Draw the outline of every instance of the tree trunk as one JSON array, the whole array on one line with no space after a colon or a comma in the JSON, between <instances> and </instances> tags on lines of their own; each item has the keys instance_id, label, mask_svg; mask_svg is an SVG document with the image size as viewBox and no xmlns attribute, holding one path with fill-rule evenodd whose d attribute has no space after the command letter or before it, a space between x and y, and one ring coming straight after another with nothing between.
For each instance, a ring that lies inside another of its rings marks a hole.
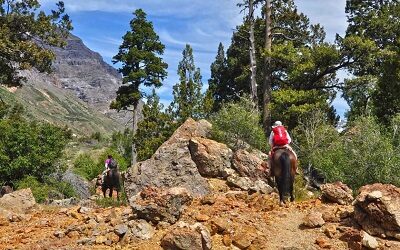
<instances>
[{"instance_id":1,"label":"tree trunk","mask_svg":"<svg viewBox=\"0 0 400 250\"><path fill-rule=\"evenodd\" d=\"M265 31L265 50L268 54L268 55L264 57L264 72L263 95L263 105L262 110L263 126L268 137L270 132L271 120L271 112L270 107L272 91L272 86L271 63L271 58L269 54L271 51L272 46L271 21L271 0L266 0L265 9L265 22L266 26Z\"/></svg>"},{"instance_id":2,"label":"tree trunk","mask_svg":"<svg viewBox=\"0 0 400 250\"><path fill-rule=\"evenodd\" d=\"M256 67L257 69L256 62L255 48L254 27L254 9L253 0L249 0L249 12L250 32L250 39L249 37L250 43L250 50L249 48L250 56L250 64L251 78L250 76L251 84L251 96L254 103L254 106L257 107L258 105L257 89L256 76Z\"/></svg>"},{"instance_id":3,"label":"tree trunk","mask_svg":"<svg viewBox=\"0 0 400 250\"><path fill-rule=\"evenodd\" d=\"M139 101L138 103L134 105L133 112L132 123L133 121L133 136L135 136L138 128L138 111ZM136 165L137 161L137 156L136 145L134 141L132 143L132 151L131 166L132 166Z\"/></svg>"}]
</instances>

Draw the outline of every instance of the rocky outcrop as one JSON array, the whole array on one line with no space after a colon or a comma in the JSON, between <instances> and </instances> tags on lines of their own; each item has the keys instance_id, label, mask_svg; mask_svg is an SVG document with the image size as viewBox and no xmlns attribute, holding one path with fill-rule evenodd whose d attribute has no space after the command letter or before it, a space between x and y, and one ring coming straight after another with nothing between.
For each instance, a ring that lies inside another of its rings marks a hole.
<instances>
[{"instance_id":1,"label":"rocky outcrop","mask_svg":"<svg viewBox=\"0 0 400 250\"><path fill-rule=\"evenodd\" d=\"M329 183L321 185L322 197L323 198L328 201L337 203L341 205L346 205L351 204L354 199L352 194L352 190L345 184L341 182L336 182L334 183Z\"/></svg>"},{"instance_id":2,"label":"rocky outcrop","mask_svg":"<svg viewBox=\"0 0 400 250\"><path fill-rule=\"evenodd\" d=\"M179 186L187 189L193 196L199 196L207 194L210 190L207 180L201 176L195 163L192 159L189 148L189 142L192 137L206 137L209 133L211 126L209 122L202 120L197 122L190 118L178 128L168 141L164 142L150 159L139 163L129 168L126 173L125 178L125 190L129 198L133 197L147 186L162 187L166 188Z\"/></svg>"},{"instance_id":3,"label":"rocky outcrop","mask_svg":"<svg viewBox=\"0 0 400 250\"><path fill-rule=\"evenodd\" d=\"M129 201L133 212L138 218L146 220L156 224L162 221L173 224L180 218L184 205L190 204L193 199L186 189L174 187L166 190L154 188L147 188L143 190L140 194L135 197L132 197Z\"/></svg>"},{"instance_id":4,"label":"rocky outcrop","mask_svg":"<svg viewBox=\"0 0 400 250\"><path fill-rule=\"evenodd\" d=\"M0 208L17 213L24 213L36 205L36 202L34 197L30 188L26 189L24 189L18 190L8 194L6 194L1 198L0 199Z\"/></svg>"},{"instance_id":5,"label":"rocky outcrop","mask_svg":"<svg viewBox=\"0 0 400 250\"><path fill-rule=\"evenodd\" d=\"M90 197L91 196L90 189L90 183L80 176L74 173L70 170L68 170L68 171L64 173L61 179L63 181L71 184L71 185L78 197L82 199L86 199Z\"/></svg>"},{"instance_id":6,"label":"rocky outcrop","mask_svg":"<svg viewBox=\"0 0 400 250\"><path fill-rule=\"evenodd\" d=\"M189 147L191 155L193 160L196 164L199 172L202 176L215 178L220 177L226 177L226 168L230 168L231 164L232 150L227 147L226 145L209 139L198 137L193 137L189 142Z\"/></svg>"},{"instance_id":7,"label":"rocky outcrop","mask_svg":"<svg viewBox=\"0 0 400 250\"><path fill-rule=\"evenodd\" d=\"M264 180L259 180L253 181L248 177L242 177L235 174L233 174L227 178L227 184L230 186L238 188L245 191L262 192L260 193L268 194L273 192L273 188L267 184Z\"/></svg>"},{"instance_id":8,"label":"rocky outcrop","mask_svg":"<svg viewBox=\"0 0 400 250\"><path fill-rule=\"evenodd\" d=\"M371 235L387 236L396 238L400 240L400 188L393 185L376 183L378 184L367 185L359 188L359 194L356 198L354 205L354 217L364 230Z\"/></svg>"},{"instance_id":9,"label":"rocky outcrop","mask_svg":"<svg viewBox=\"0 0 400 250\"><path fill-rule=\"evenodd\" d=\"M245 150L239 150L234 153L232 161L233 168L238 172L240 176L245 177L249 177L253 181L260 180L264 180L268 174L268 168L265 172L264 167L264 163L268 156L258 151L253 152L249 152Z\"/></svg>"},{"instance_id":10,"label":"rocky outcrop","mask_svg":"<svg viewBox=\"0 0 400 250\"><path fill-rule=\"evenodd\" d=\"M310 228L320 227L324 225L325 223L325 222L323 218L322 213L313 211L313 212L308 213L304 218L303 221L303 225Z\"/></svg>"}]
</instances>

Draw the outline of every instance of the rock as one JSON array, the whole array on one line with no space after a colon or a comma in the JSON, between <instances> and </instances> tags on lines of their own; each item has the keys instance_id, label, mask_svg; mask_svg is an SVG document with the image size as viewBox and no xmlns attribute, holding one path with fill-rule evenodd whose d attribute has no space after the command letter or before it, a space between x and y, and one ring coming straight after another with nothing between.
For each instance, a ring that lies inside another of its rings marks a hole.
<instances>
[{"instance_id":1,"label":"rock","mask_svg":"<svg viewBox=\"0 0 400 250\"><path fill-rule=\"evenodd\" d=\"M232 245L232 239L230 235L229 234L225 234L224 236L223 234L223 238L222 240L224 245L228 247Z\"/></svg>"},{"instance_id":2,"label":"rock","mask_svg":"<svg viewBox=\"0 0 400 250\"><path fill-rule=\"evenodd\" d=\"M127 225L123 224L118 224L120 225L115 226L114 231L114 233L120 237L121 237L126 234L129 229Z\"/></svg>"},{"instance_id":3,"label":"rock","mask_svg":"<svg viewBox=\"0 0 400 250\"><path fill-rule=\"evenodd\" d=\"M229 227L229 225L232 223L228 219L218 218L211 220L211 231L212 235L217 234L222 234L227 231L228 231Z\"/></svg>"},{"instance_id":4,"label":"rock","mask_svg":"<svg viewBox=\"0 0 400 250\"><path fill-rule=\"evenodd\" d=\"M30 188L26 189L24 189L18 190L8 194L6 194L1 198L0 199L0 208L11 211L15 213L24 213L31 208L36 205L36 203L35 198L34 198Z\"/></svg>"},{"instance_id":5,"label":"rock","mask_svg":"<svg viewBox=\"0 0 400 250\"><path fill-rule=\"evenodd\" d=\"M273 192L275 190L264 181L262 180L258 180L253 183L253 184L250 188L250 190L252 190L256 192L259 192L265 194L269 194Z\"/></svg>"},{"instance_id":6,"label":"rock","mask_svg":"<svg viewBox=\"0 0 400 250\"><path fill-rule=\"evenodd\" d=\"M184 187L194 196L202 196L209 193L210 188L206 179L201 176L194 161L192 159L189 149L189 140L193 137L206 137L209 133L211 126L209 122L202 120L197 122L190 118L182 125L178 128L168 141L164 142L150 159L139 163L129 168L126 173L125 180L125 190L129 199L146 187L151 186L167 188L174 187Z\"/></svg>"},{"instance_id":7,"label":"rock","mask_svg":"<svg viewBox=\"0 0 400 250\"><path fill-rule=\"evenodd\" d=\"M145 219L146 221L150 221L156 224L163 221L173 224L180 218L182 211L184 205L190 204L193 198L185 188L171 188L166 190L158 188L147 188L134 198L130 200L130 204L134 213L141 219Z\"/></svg>"},{"instance_id":8,"label":"rock","mask_svg":"<svg viewBox=\"0 0 400 250\"><path fill-rule=\"evenodd\" d=\"M326 238L320 237L318 238L317 238L315 243L321 248L328 249L330 249L332 246L331 245Z\"/></svg>"},{"instance_id":9,"label":"rock","mask_svg":"<svg viewBox=\"0 0 400 250\"><path fill-rule=\"evenodd\" d=\"M362 242L361 240L362 245L370 249L377 249L379 246L378 241L373 237L367 233L365 232L363 232L362 235Z\"/></svg>"},{"instance_id":10,"label":"rock","mask_svg":"<svg viewBox=\"0 0 400 250\"><path fill-rule=\"evenodd\" d=\"M0 198L6 194L12 193L14 191L13 189L13 185L11 184L9 185L3 185L0 190Z\"/></svg>"},{"instance_id":11,"label":"rock","mask_svg":"<svg viewBox=\"0 0 400 250\"><path fill-rule=\"evenodd\" d=\"M211 205L215 204L216 201L214 196L212 195L207 195L203 197L200 202L201 202L202 205Z\"/></svg>"},{"instance_id":12,"label":"rock","mask_svg":"<svg viewBox=\"0 0 400 250\"><path fill-rule=\"evenodd\" d=\"M346 228L343 232L339 239L345 242L347 242L349 250L350 249L361 249L362 248L361 241L362 240L361 233L360 231L353 228Z\"/></svg>"},{"instance_id":13,"label":"rock","mask_svg":"<svg viewBox=\"0 0 400 250\"><path fill-rule=\"evenodd\" d=\"M129 225L131 229L131 233L133 237L143 240L148 240L152 238L155 232L154 228L146 221L144 220L140 220L138 221L131 221Z\"/></svg>"},{"instance_id":14,"label":"rock","mask_svg":"<svg viewBox=\"0 0 400 250\"><path fill-rule=\"evenodd\" d=\"M52 234L58 238L62 238L65 237L65 233L61 231L57 230L59 231L56 231Z\"/></svg>"},{"instance_id":15,"label":"rock","mask_svg":"<svg viewBox=\"0 0 400 250\"><path fill-rule=\"evenodd\" d=\"M87 207L82 207L82 206L78 208L78 212L83 214L87 214L91 212L92 209Z\"/></svg>"},{"instance_id":16,"label":"rock","mask_svg":"<svg viewBox=\"0 0 400 250\"><path fill-rule=\"evenodd\" d=\"M53 206L64 207L68 207L77 205L79 202L77 198L73 197L70 198L58 200L51 200L49 201L49 205Z\"/></svg>"},{"instance_id":17,"label":"rock","mask_svg":"<svg viewBox=\"0 0 400 250\"><path fill-rule=\"evenodd\" d=\"M232 175L227 178L227 184L231 186L239 188L245 191L248 191L253 185L253 183L249 177L241 177L236 175Z\"/></svg>"},{"instance_id":18,"label":"rock","mask_svg":"<svg viewBox=\"0 0 400 250\"><path fill-rule=\"evenodd\" d=\"M106 236L102 235L100 235L96 237L95 242L97 244L103 244L108 240Z\"/></svg>"},{"instance_id":19,"label":"rock","mask_svg":"<svg viewBox=\"0 0 400 250\"><path fill-rule=\"evenodd\" d=\"M238 172L241 177L248 177L251 181L261 180L265 179L268 174L269 170L267 169L265 173L264 169L263 164L265 160L268 156L258 151L254 151L257 153L249 153L248 151L240 149L234 153L232 161L232 165L234 169ZM260 158L261 155L264 158Z\"/></svg>"},{"instance_id":20,"label":"rock","mask_svg":"<svg viewBox=\"0 0 400 250\"><path fill-rule=\"evenodd\" d=\"M90 183L82 177L76 174L71 170L67 170L63 175L61 179L61 180L65 182L70 183L75 192L80 199L87 199L91 196L90 189Z\"/></svg>"},{"instance_id":21,"label":"rock","mask_svg":"<svg viewBox=\"0 0 400 250\"><path fill-rule=\"evenodd\" d=\"M351 204L354 199L352 194L352 190L345 184L341 182L336 182L334 183L329 183L321 185L322 197L331 202L333 202L337 203L341 205L347 205Z\"/></svg>"},{"instance_id":22,"label":"rock","mask_svg":"<svg viewBox=\"0 0 400 250\"><path fill-rule=\"evenodd\" d=\"M198 137L193 137L189 142L189 147L192 159L196 164L198 170L201 175L205 177L217 178L218 177L226 177L228 171L225 169L229 169L231 166L232 150L225 145L209 139Z\"/></svg>"},{"instance_id":23,"label":"rock","mask_svg":"<svg viewBox=\"0 0 400 250\"><path fill-rule=\"evenodd\" d=\"M200 222L204 222L209 220L210 218L209 216L202 214L197 214L195 217L196 220Z\"/></svg>"},{"instance_id":24,"label":"rock","mask_svg":"<svg viewBox=\"0 0 400 250\"><path fill-rule=\"evenodd\" d=\"M368 234L382 236L388 235L392 238L396 233L400 234L400 188L389 184L382 184L378 183L376 184L368 185L361 187L354 203L354 217L356 220Z\"/></svg>"},{"instance_id":25,"label":"rock","mask_svg":"<svg viewBox=\"0 0 400 250\"><path fill-rule=\"evenodd\" d=\"M336 235L337 231L337 229L335 225L333 224L327 224L329 225L325 225L324 231L325 235L326 235L330 238L332 238Z\"/></svg>"},{"instance_id":26,"label":"rock","mask_svg":"<svg viewBox=\"0 0 400 250\"><path fill-rule=\"evenodd\" d=\"M319 212L311 212L305 216L303 220L303 225L308 226L306 227L314 228L323 226L325 223L325 222L322 217L322 214Z\"/></svg>"},{"instance_id":27,"label":"rock","mask_svg":"<svg viewBox=\"0 0 400 250\"><path fill-rule=\"evenodd\" d=\"M173 250L177 249L186 250L184 249L191 250L208 250L212 247L210 234L205 227L198 223L194 224L195 225L190 226L185 223L181 225L177 225L171 230L162 238L161 243L162 248L167 250L169 249Z\"/></svg>"}]
</instances>

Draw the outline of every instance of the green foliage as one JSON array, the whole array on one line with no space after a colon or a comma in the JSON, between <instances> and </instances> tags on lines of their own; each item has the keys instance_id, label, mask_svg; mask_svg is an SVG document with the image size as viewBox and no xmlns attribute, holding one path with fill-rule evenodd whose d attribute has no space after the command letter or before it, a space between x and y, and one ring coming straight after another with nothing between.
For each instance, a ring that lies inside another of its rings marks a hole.
<instances>
[{"instance_id":1,"label":"green foliage","mask_svg":"<svg viewBox=\"0 0 400 250\"><path fill-rule=\"evenodd\" d=\"M75 173L76 173L88 180L91 180L95 178L104 170L104 165L103 167L99 167L96 163L91 157L89 153L85 153L78 155L74 162L74 169Z\"/></svg>"},{"instance_id":2,"label":"green foliage","mask_svg":"<svg viewBox=\"0 0 400 250\"><path fill-rule=\"evenodd\" d=\"M43 181L45 177L54 172L56 168L55 164L57 160L62 154L62 152L71 137L71 132L67 129L54 126L50 124L26 121L20 117L22 112L19 106L14 106L17 108L12 108L8 111L8 115L4 118L0 120L0 166L0 180L11 180L16 181L22 179L26 176L32 176L36 178L40 181Z\"/></svg>"},{"instance_id":3,"label":"green foliage","mask_svg":"<svg viewBox=\"0 0 400 250\"><path fill-rule=\"evenodd\" d=\"M74 162L74 171L81 176L90 181L95 178L104 171L105 167L105 160L107 159L108 155L112 155L117 162L119 171L125 171L129 166L129 162L113 148L105 148L101 153L97 158L98 159L93 159L92 154L90 153L85 153L78 155Z\"/></svg>"},{"instance_id":4,"label":"green foliage","mask_svg":"<svg viewBox=\"0 0 400 250\"><path fill-rule=\"evenodd\" d=\"M99 207L105 208L110 207L119 207L128 205L128 201L125 199L123 199L119 200L119 201L114 198L111 198L108 197L104 198L98 199L97 198L96 203Z\"/></svg>"},{"instance_id":5,"label":"green foliage","mask_svg":"<svg viewBox=\"0 0 400 250\"><path fill-rule=\"evenodd\" d=\"M179 124L183 123L186 119L190 117L196 119L203 117L203 97L201 92L202 84L200 69L195 67L193 55L193 49L188 43L182 53L183 57L178 66L178 74L180 78L180 82L173 86L173 94L174 98L169 109L171 110L175 118Z\"/></svg>"},{"instance_id":6,"label":"green foliage","mask_svg":"<svg viewBox=\"0 0 400 250\"><path fill-rule=\"evenodd\" d=\"M16 187L20 189L30 188L36 201L42 203L46 201L49 197L50 193L54 192L62 194L65 198L74 197L75 193L72 187L69 183L57 181L53 179L47 179L46 182L39 182L36 177L30 176L26 176L25 178L18 181Z\"/></svg>"},{"instance_id":7,"label":"green foliage","mask_svg":"<svg viewBox=\"0 0 400 250\"><path fill-rule=\"evenodd\" d=\"M241 98L239 102L235 103L228 103L223 105L220 111L219 111L212 117L211 121L213 125L212 128L212 137L216 140L224 143L235 149L245 147L245 143L247 143L251 146L265 152L268 152L268 144L263 130L260 124L260 116L257 110L254 109L253 104L248 98Z\"/></svg>"},{"instance_id":8,"label":"green foliage","mask_svg":"<svg viewBox=\"0 0 400 250\"><path fill-rule=\"evenodd\" d=\"M116 151L121 155L123 156L126 162L129 162L132 156L133 131L127 128L122 132L119 131L112 134L112 148ZM140 122L139 124L139 130L140 128Z\"/></svg>"},{"instance_id":9,"label":"green foliage","mask_svg":"<svg viewBox=\"0 0 400 250\"><path fill-rule=\"evenodd\" d=\"M152 95L149 96L146 103L143 108L143 114L144 118L138 125L138 129L136 134L134 138L134 142L137 146L137 150L138 160L141 161L148 159L152 156L159 147L164 142L171 136L174 131L175 127L171 116L167 113L162 111L164 106L160 102L160 100L156 93L154 89L153 90Z\"/></svg>"},{"instance_id":10,"label":"green foliage","mask_svg":"<svg viewBox=\"0 0 400 250\"><path fill-rule=\"evenodd\" d=\"M400 185L400 158L395 147L392 143L391 137L386 134L381 132L382 128L378 124L372 117L360 117L354 121L351 128L342 135L341 135L323 121L314 122L314 126L305 125L298 129L304 133L298 136L303 138L301 155L306 155L303 161L306 165L310 165L322 171L330 182L340 180L356 189L363 185L379 182L386 183L390 183L396 185Z\"/></svg>"},{"instance_id":11,"label":"green foliage","mask_svg":"<svg viewBox=\"0 0 400 250\"><path fill-rule=\"evenodd\" d=\"M224 81L226 77L225 75L227 71L227 61L226 59L223 45L220 43L218 48L217 55L214 62L210 66L211 73L211 77L208 81L209 86L206 93L205 102L205 106L206 114L211 112L211 110L215 112L219 110L224 100L227 100L226 94L228 94L224 90L224 85L225 85Z\"/></svg>"},{"instance_id":12,"label":"green foliage","mask_svg":"<svg viewBox=\"0 0 400 250\"><path fill-rule=\"evenodd\" d=\"M42 72L50 71L52 60L55 58L54 53L47 49L41 44L56 46L63 46L65 43L64 39L72 28L68 15L64 14L65 9L63 1L57 4L58 9L53 11L47 16L44 11L39 11L40 5L38 0L10 0L6 1L2 0L0 3L0 50L1 57L0 64L0 83L12 86L16 86L20 85L24 78L18 75L18 71L34 67Z\"/></svg>"},{"instance_id":13,"label":"green foliage","mask_svg":"<svg viewBox=\"0 0 400 250\"><path fill-rule=\"evenodd\" d=\"M159 40L159 36L154 32L153 24L146 19L146 13L141 9L137 9L134 13L135 17L131 20L130 25L131 30L126 33L123 37L123 41L119 48L118 54L113 57L113 62L123 64L119 71L123 76L123 85L118 89L116 100L111 103L111 108L119 110L126 110L130 107L136 107L142 95L139 89L141 85L160 87L163 79L167 76L167 70L168 65L158 56L164 53L165 46Z\"/></svg>"}]
</instances>

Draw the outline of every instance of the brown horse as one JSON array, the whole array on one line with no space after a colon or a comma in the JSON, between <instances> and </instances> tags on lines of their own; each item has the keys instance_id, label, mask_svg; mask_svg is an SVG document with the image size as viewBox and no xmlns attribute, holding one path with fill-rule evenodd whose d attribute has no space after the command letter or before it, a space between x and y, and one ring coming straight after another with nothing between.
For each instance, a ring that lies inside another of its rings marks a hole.
<instances>
[{"instance_id":1,"label":"brown horse","mask_svg":"<svg viewBox=\"0 0 400 250\"><path fill-rule=\"evenodd\" d=\"M109 190L109 197L112 197L113 190L115 189L117 193L117 198L119 201L119 196L121 177L119 172L117 168L111 168L107 173L105 177L104 176L104 181L102 184L102 188L103 196L106 197L106 192L108 188Z\"/></svg>"},{"instance_id":2,"label":"brown horse","mask_svg":"<svg viewBox=\"0 0 400 250\"><path fill-rule=\"evenodd\" d=\"M279 192L280 204L282 207L286 202L284 198L286 194L290 193L290 201L294 201L293 188L297 165L297 161L295 156L293 152L286 148L279 148L275 150L272 160L272 165L276 183Z\"/></svg>"}]
</instances>

